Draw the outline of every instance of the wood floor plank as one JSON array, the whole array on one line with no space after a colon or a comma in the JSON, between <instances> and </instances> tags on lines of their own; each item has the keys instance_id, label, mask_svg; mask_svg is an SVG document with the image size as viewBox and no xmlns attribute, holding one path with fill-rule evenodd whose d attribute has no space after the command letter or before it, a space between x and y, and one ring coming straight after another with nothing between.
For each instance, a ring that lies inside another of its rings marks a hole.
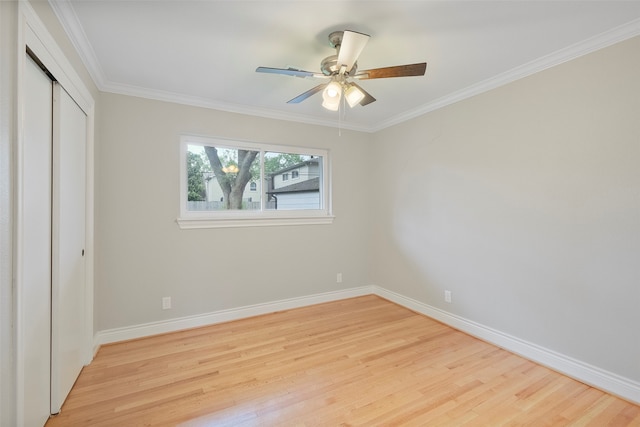
<instances>
[{"instance_id":1,"label":"wood floor plank","mask_svg":"<svg viewBox=\"0 0 640 427\"><path fill-rule=\"evenodd\" d=\"M566 426L640 426L640 407L569 378L376 296L364 296L215 325L103 346L91 364L84 368L60 413L48 421L47 427L68 426L314 426L398 425L435 426Z\"/></svg>"}]
</instances>

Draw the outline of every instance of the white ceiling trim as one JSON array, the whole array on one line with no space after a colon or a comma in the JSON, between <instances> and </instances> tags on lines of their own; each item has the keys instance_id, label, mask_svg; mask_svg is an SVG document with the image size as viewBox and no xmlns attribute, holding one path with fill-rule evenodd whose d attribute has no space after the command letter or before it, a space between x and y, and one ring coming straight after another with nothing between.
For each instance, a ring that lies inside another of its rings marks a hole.
<instances>
[{"instance_id":1,"label":"white ceiling trim","mask_svg":"<svg viewBox=\"0 0 640 427\"><path fill-rule=\"evenodd\" d=\"M577 58L636 36L640 35L640 18L628 23L540 58L518 67L438 99L430 103L384 121L374 128L370 129L370 132L375 132L425 114L471 97L499 87Z\"/></svg>"},{"instance_id":2,"label":"white ceiling trim","mask_svg":"<svg viewBox=\"0 0 640 427\"><path fill-rule=\"evenodd\" d=\"M192 96L188 96L176 93L166 91L152 90L135 86L111 83L104 85L104 92L131 96L180 104L217 110L233 113L243 114L258 117L331 127L339 127L342 129L364 132L373 132L368 126L361 126L339 122L337 112L334 118L329 120L317 119L309 116L287 112L282 112L266 108L253 107L244 105L213 101L207 98Z\"/></svg>"},{"instance_id":3,"label":"white ceiling trim","mask_svg":"<svg viewBox=\"0 0 640 427\"><path fill-rule=\"evenodd\" d=\"M70 2L49 0L50 5L78 53L99 90L104 92L132 96L205 108L266 118L332 127L339 127L343 129L365 132L372 132L369 127L343 123L338 124L337 115L335 120L323 120L293 113L286 113L265 108L260 108L213 101L213 100L164 91L153 90L136 86L127 85L111 82L107 80L93 49L88 40L75 11Z\"/></svg>"},{"instance_id":4,"label":"white ceiling trim","mask_svg":"<svg viewBox=\"0 0 640 427\"><path fill-rule=\"evenodd\" d=\"M105 86L106 79L103 71L92 47L89 43L83 28L70 2L49 0L49 3L54 12L81 58L98 89L105 92Z\"/></svg>"},{"instance_id":5,"label":"white ceiling trim","mask_svg":"<svg viewBox=\"0 0 640 427\"><path fill-rule=\"evenodd\" d=\"M254 116L331 127L339 127L350 130L373 133L501 86L579 57L630 38L640 35L640 18L518 67L506 72L445 96L422 106L392 117L374 126L339 123L337 115L335 120L326 120L313 118L306 115L277 111L270 109L214 101L209 99L121 84L108 81L86 36L78 18L70 2L49 0L50 4L89 72L99 90L105 92L139 97Z\"/></svg>"}]
</instances>

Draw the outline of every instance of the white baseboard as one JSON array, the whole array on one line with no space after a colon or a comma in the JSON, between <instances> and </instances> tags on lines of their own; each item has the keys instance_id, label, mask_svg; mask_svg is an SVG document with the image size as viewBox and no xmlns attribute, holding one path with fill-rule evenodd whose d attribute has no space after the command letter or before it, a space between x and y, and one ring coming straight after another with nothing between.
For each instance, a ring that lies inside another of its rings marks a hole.
<instances>
[{"instance_id":1,"label":"white baseboard","mask_svg":"<svg viewBox=\"0 0 640 427\"><path fill-rule=\"evenodd\" d=\"M365 295L374 294L390 301L439 321L454 328L512 352L585 383L640 405L640 383L631 380L510 335L380 287L372 285L258 304L197 315L101 331L95 335L94 348L96 352L100 345L203 326L322 303Z\"/></svg>"},{"instance_id":2,"label":"white baseboard","mask_svg":"<svg viewBox=\"0 0 640 427\"><path fill-rule=\"evenodd\" d=\"M373 294L371 285L362 287L352 288L312 295L292 298L219 311L184 317L101 331L97 332L94 338L94 346L95 352L103 344L117 342L187 329L215 324L290 309L365 295Z\"/></svg>"},{"instance_id":3,"label":"white baseboard","mask_svg":"<svg viewBox=\"0 0 640 427\"><path fill-rule=\"evenodd\" d=\"M640 405L640 383L631 380L537 345L442 310L377 286L372 286L372 292L377 295L390 301L439 321L452 327L550 368L584 383L618 396Z\"/></svg>"}]
</instances>

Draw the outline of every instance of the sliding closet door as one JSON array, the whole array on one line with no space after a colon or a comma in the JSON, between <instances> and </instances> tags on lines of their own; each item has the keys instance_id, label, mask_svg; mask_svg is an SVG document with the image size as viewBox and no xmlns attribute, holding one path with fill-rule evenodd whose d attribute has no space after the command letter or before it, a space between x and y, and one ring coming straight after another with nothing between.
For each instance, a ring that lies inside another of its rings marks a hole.
<instances>
[{"instance_id":1,"label":"sliding closet door","mask_svg":"<svg viewBox=\"0 0 640 427\"><path fill-rule=\"evenodd\" d=\"M20 165L22 185L20 256L21 288L19 306L19 336L23 367L21 400L25 426L43 426L50 414L58 412L82 368L86 351L85 314L86 289L85 285L86 161L87 122L85 114L62 87L53 80L28 56L25 62L25 85L23 123L24 134Z\"/></svg>"},{"instance_id":2,"label":"sliding closet door","mask_svg":"<svg viewBox=\"0 0 640 427\"><path fill-rule=\"evenodd\" d=\"M22 355L23 371L21 396L18 401L22 401L25 427L44 425L50 413L50 342L51 320L51 245L52 165L52 81L28 56L25 62L23 120L23 144L21 156L22 203L19 208L22 234L19 239L21 286L18 304L19 349Z\"/></svg>"},{"instance_id":3,"label":"sliding closet door","mask_svg":"<svg viewBox=\"0 0 640 427\"><path fill-rule=\"evenodd\" d=\"M63 88L54 82L53 111L53 256L52 297L52 340L51 413L57 413L73 385L83 366L86 345L85 324L85 233L86 151L87 125L86 115Z\"/></svg>"}]
</instances>

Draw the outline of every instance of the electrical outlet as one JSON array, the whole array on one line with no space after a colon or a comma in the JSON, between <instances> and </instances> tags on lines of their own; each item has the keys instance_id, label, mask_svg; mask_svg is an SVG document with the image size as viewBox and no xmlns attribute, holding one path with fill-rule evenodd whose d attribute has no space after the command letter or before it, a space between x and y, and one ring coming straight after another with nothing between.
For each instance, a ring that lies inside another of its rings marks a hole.
<instances>
[{"instance_id":1,"label":"electrical outlet","mask_svg":"<svg viewBox=\"0 0 640 427\"><path fill-rule=\"evenodd\" d=\"M336 283L342 283L343 280L342 273L337 273L336 279Z\"/></svg>"},{"instance_id":2,"label":"electrical outlet","mask_svg":"<svg viewBox=\"0 0 640 427\"><path fill-rule=\"evenodd\" d=\"M172 307L171 301L171 297L163 297L162 300L162 309L164 310L171 309Z\"/></svg>"},{"instance_id":3,"label":"electrical outlet","mask_svg":"<svg viewBox=\"0 0 640 427\"><path fill-rule=\"evenodd\" d=\"M444 296L445 302L450 303L452 303L452 296L451 291L447 290L444 291Z\"/></svg>"}]
</instances>

